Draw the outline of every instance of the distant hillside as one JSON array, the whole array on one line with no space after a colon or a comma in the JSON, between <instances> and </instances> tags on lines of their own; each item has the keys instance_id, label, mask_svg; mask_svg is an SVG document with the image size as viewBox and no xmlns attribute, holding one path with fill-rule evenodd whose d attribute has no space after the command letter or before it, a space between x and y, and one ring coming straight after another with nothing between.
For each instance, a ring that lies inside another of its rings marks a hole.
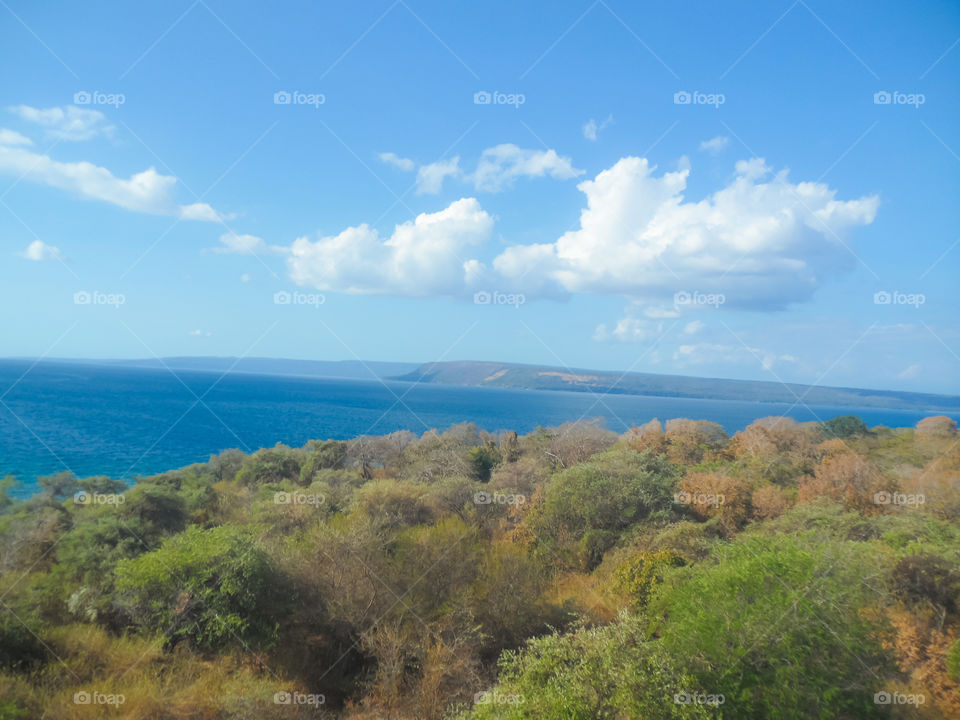
<instances>
[{"instance_id":1,"label":"distant hillside","mask_svg":"<svg viewBox=\"0 0 960 720\"><path fill-rule=\"evenodd\" d=\"M105 360L63 359L57 361L139 368L185 370L216 372L232 372L274 375L368 380L385 378L416 371L418 365L414 363L363 361L356 360L334 361L322 361L253 357L242 358L228 357L170 357L159 359Z\"/></svg>"},{"instance_id":2,"label":"distant hillside","mask_svg":"<svg viewBox=\"0 0 960 720\"><path fill-rule=\"evenodd\" d=\"M641 373L626 373L494 362L427 362L412 372L392 378L398 380L468 386L575 391L691 398L792 403L801 397L804 404L958 411L960 407L960 397L907 392L784 384L776 382L717 379Z\"/></svg>"}]
</instances>

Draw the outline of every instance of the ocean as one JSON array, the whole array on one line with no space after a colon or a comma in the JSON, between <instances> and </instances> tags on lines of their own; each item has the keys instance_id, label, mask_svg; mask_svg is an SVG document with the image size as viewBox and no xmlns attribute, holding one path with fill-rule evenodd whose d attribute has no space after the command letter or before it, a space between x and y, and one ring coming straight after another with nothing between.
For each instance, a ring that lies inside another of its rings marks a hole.
<instances>
[{"instance_id":1,"label":"ocean","mask_svg":"<svg viewBox=\"0 0 960 720\"><path fill-rule=\"evenodd\" d=\"M47 362L0 360L0 478L11 473L21 482L9 494L23 498L36 492L36 477L71 469L79 478L100 474L127 481L205 460L228 447L251 451L281 443L296 447L312 439L346 439L363 434L386 434L403 428L418 433L467 421L489 431L505 429L526 433L540 425L552 426L577 419L603 417L608 428L619 433L651 419L689 418L716 421L732 434L762 416L788 415L800 421L825 420L838 415L859 415L868 425L911 426L927 415L954 413L873 408L810 406L770 403L616 395L597 396L583 392L537 391L447 386L373 380L345 380L247 374L158 370Z\"/></svg>"}]
</instances>

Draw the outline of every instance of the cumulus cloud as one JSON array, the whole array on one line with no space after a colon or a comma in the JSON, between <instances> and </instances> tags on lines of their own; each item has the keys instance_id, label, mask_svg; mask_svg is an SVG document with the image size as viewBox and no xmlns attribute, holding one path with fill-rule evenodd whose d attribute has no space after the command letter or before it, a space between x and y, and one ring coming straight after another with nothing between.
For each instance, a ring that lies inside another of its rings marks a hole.
<instances>
[{"instance_id":1,"label":"cumulus cloud","mask_svg":"<svg viewBox=\"0 0 960 720\"><path fill-rule=\"evenodd\" d=\"M286 254L290 250L284 247L269 245L261 238L250 234L239 234L232 231L221 235L219 239L221 246L211 249L213 253L226 254L256 255L265 254ZM249 276L243 276L247 278L244 282L249 281Z\"/></svg>"},{"instance_id":2,"label":"cumulus cloud","mask_svg":"<svg viewBox=\"0 0 960 720\"><path fill-rule=\"evenodd\" d=\"M598 123L598 121L592 118L587 121L582 128L584 137L591 141L596 141L598 138L598 133L613 123L613 116L609 115L606 119Z\"/></svg>"},{"instance_id":3,"label":"cumulus cloud","mask_svg":"<svg viewBox=\"0 0 960 720\"><path fill-rule=\"evenodd\" d=\"M555 150L541 150L527 149L508 143L488 148L483 151L473 172L467 172L461 168L459 156L419 167L417 179L417 194L438 194L442 189L447 177L458 178L472 185L476 191L494 193L509 189L520 178L550 177L556 179L570 179L583 174L582 170L575 169L570 158L558 155Z\"/></svg>"},{"instance_id":4,"label":"cumulus cloud","mask_svg":"<svg viewBox=\"0 0 960 720\"><path fill-rule=\"evenodd\" d=\"M383 162L404 171L411 171L415 169L416 165L414 161L410 159L401 157L392 152L379 153L379 159Z\"/></svg>"},{"instance_id":5,"label":"cumulus cloud","mask_svg":"<svg viewBox=\"0 0 960 720\"><path fill-rule=\"evenodd\" d=\"M722 150L726 148L729 143L729 138L725 136L717 136L711 139L701 142L699 148L702 150L714 155L719 154Z\"/></svg>"},{"instance_id":6,"label":"cumulus cloud","mask_svg":"<svg viewBox=\"0 0 960 720\"><path fill-rule=\"evenodd\" d=\"M9 110L23 120L45 128L48 136L54 139L72 141L82 141L90 139L99 134L110 135L116 130L113 126L105 124L105 116L97 110L70 105L59 107L40 109L25 105L9 107Z\"/></svg>"},{"instance_id":7,"label":"cumulus cloud","mask_svg":"<svg viewBox=\"0 0 960 720\"><path fill-rule=\"evenodd\" d=\"M696 320L687 323L684 327L684 333L690 335L696 334L702 330L706 326L703 322Z\"/></svg>"},{"instance_id":8,"label":"cumulus cloud","mask_svg":"<svg viewBox=\"0 0 960 720\"><path fill-rule=\"evenodd\" d=\"M541 151L521 148L513 144L502 144L483 151L476 170L471 177L476 188L481 191L496 192L511 187L516 179L523 177L542 177L547 176L557 179L569 179L581 175L584 171L573 168L570 158L559 156L553 149Z\"/></svg>"},{"instance_id":9,"label":"cumulus cloud","mask_svg":"<svg viewBox=\"0 0 960 720\"><path fill-rule=\"evenodd\" d=\"M85 198L106 202L132 211L158 215L165 215L195 220L217 221L218 215L209 205L202 203L184 206L177 205L174 200L174 192L177 181L176 177L163 175L151 167L126 179L116 177L107 169L86 161L72 162L61 162L18 146L0 145L0 172L21 177L26 180L68 191Z\"/></svg>"},{"instance_id":10,"label":"cumulus cloud","mask_svg":"<svg viewBox=\"0 0 960 720\"><path fill-rule=\"evenodd\" d=\"M620 295L662 305L680 291L724 294L727 307L779 308L809 299L826 277L851 268L854 260L840 241L854 227L872 223L880 200L875 195L847 201L836 200L836 192L821 182L790 182L786 170L774 174L761 158L736 163L736 175L727 186L699 201L688 201L684 195L690 170L685 168L657 176L645 158L627 157L577 187L586 195L586 207L581 213L580 228L566 233L554 243L511 246L493 260L493 270L501 277L503 286L515 288L530 296L579 292Z\"/></svg>"},{"instance_id":11,"label":"cumulus cloud","mask_svg":"<svg viewBox=\"0 0 960 720\"><path fill-rule=\"evenodd\" d=\"M61 260L63 257L60 251L57 247L47 244L38 239L34 241L23 251L19 254L22 258L33 261L57 260Z\"/></svg>"},{"instance_id":12,"label":"cumulus cloud","mask_svg":"<svg viewBox=\"0 0 960 720\"><path fill-rule=\"evenodd\" d=\"M455 156L449 160L436 162L419 167L416 184L416 194L436 194L441 191L444 181L447 177L455 177L461 174L459 166L459 156Z\"/></svg>"},{"instance_id":13,"label":"cumulus cloud","mask_svg":"<svg viewBox=\"0 0 960 720\"><path fill-rule=\"evenodd\" d=\"M28 138L17 132L4 128L0 128L0 145L33 145L32 141Z\"/></svg>"},{"instance_id":14,"label":"cumulus cloud","mask_svg":"<svg viewBox=\"0 0 960 720\"><path fill-rule=\"evenodd\" d=\"M291 278L298 284L311 286L319 290L360 294L391 294L405 296L460 295L469 281L470 263L463 258L488 240L492 230L493 220L474 198L463 198L436 213L419 215L413 220L396 226L390 237L383 239L376 230L365 224L347 228L338 234L312 241L305 237L299 238L292 244L287 262Z\"/></svg>"}]
</instances>

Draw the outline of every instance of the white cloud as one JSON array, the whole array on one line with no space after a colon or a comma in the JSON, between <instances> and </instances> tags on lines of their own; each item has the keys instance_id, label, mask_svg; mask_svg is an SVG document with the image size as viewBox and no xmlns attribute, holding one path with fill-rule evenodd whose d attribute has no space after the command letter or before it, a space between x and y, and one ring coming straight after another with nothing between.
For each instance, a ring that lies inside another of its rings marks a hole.
<instances>
[{"instance_id":1,"label":"white cloud","mask_svg":"<svg viewBox=\"0 0 960 720\"><path fill-rule=\"evenodd\" d=\"M71 105L42 109L35 108L25 105L9 107L10 111L22 119L46 128L48 137L70 141L81 141L90 139L99 134L111 135L116 128L104 124L105 116L100 111Z\"/></svg>"},{"instance_id":2,"label":"white cloud","mask_svg":"<svg viewBox=\"0 0 960 720\"><path fill-rule=\"evenodd\" d=\"M411 171L415 169L416 165L413 160L401 157L392 152L379 153L379 159L383 162L404 171Z\"/></svg>"},{"instance_id":3,"label":"white cloud","mask_svg":"<svg viewBox=\"0 0 960 720\"><path fill-rule=\"evenodd\" d=\"M487 148L483 151L473 172L468 173L461 169L458 157L421 166L417 173L417 194L435 194L440 192L447 177L459 178L471 184L477 191L494 193L509 189L517 179L549 176L555 179L569 179L584 174L582 170L575 169L570 158L559 156L555 150L541 150L525 149L510 143Z\"/></svg>"},{"instance_id":4,"label":"white cloud","mask_svg":"<svg viewBox=\"0 0 960 720\"><path fill-rule=\"evenodd\" d=\"M593 339L598 341L615 340L626 342L636 342L649 338L649 323L641 318L633 317L628 316L620 319L612 331L608 331L605 324L599 325L594 332Z\"/></svg>"},{"instance_id":5,"label":"white cloud","mask_svg":"<svg viewBox=\"0 0 960 720\"><path fill-rule=\"evenodd\" d=\"M771 370L776 366L783 363L798 363L797 358L765 349L743 345L737 346L719 344L701 343L700 344L680 345L674 353L673 358L679 367L687 365L722 364L742 364L754 365L759 362L764 370Z\"/></svg>"},{"instance_id":6,"label":"white cloud","mask_svg":"<svg viewBox=\"0 0 960 720\"><path fill-rule=\"evenodd\" d=\"M698 320L694 320L686 324L684 328L684 333L690 335L696 334L705 327L704 323Z\"/></svg>"},{"instance_id":7,"label":"white cloud","mask_svg":"<svg viewBox=\"0 0 960 720\"><path fill-rule=\"evenodd\" d=\"M584 171L573 168L570 158L561 157L553 149L543 151L524 149L512 144L502 144L483 151L476 170L470 177L478 191L496 192L510 187L516 179L523 177L538 177L549 176L556 179L569 179L581 175Z\"/></svg>"},{"instance_id":8,"label":"white cloud","mask_svg":"<svg viewBox=\"0 0 960 720\"><path fill-rule=\"evenodd\" d=\"M249 283L251 281L251 277L249 274L245 273L240 276L240 278L241 282L245 283Z\"/></svg>"},{"instance_id":9,"label":"white cloud","mask_svg":"<svg viewBox=\"0 0 960 720\"><path fill-rule=\"evenodd\" d=\"M920 371L921 367L919 363L914 363L909 366L899 373L898 373L897 377L901 379L912 379L917 377Z\"/></svg>"},{"instance_id":10,"label":"white cloud","mask_svg":"<svg viewBox=\"0 0 960 720\"><path fill-rule=\"evenodd\" d=\"M188 334L194 337L209 337L213 334L209 331L205 331L198 329L194 329L196 330L191 330Z\"/></svg>"},{"instance_id":11,"label":"white cloud","mask_svg":"<svg viewBox=\"0 0 960 720\"><path fill-rule=\"evenodd\" d=\"M587 121L582 128L584 137L591 141L596 141L598 138L598 133L613 123L613 116L609 115L605 120L599 123L594 119L592 118Z\"/></svg>"},{"instance_id":12,"label":"white cloud","mask_svg":"<svg viewBox=\"0 0 960 720\"><path fill-rule=\"evenodd\" d=\"M18 254L23 258L34 261L57 260L61 260L63 257L60 251L57 247L47 244L38 239L32 242L25 250Z\"/></svg>"},{"instance_id":13,"label":"white cloud","mask_svg":"<svg viewBox=\"0 0 960 720\"><path fill-rule=\"evenodd\" d=\"M71 192L85 198L102 201L133 211L157 215L167 215L187 219L213 221L218 219L217 213L208 205L201 203L184 206L177 205L173 198L177 181L175 177L162 175L152 167L133 175L128 179L118 178L107 169L86 161L72 162L59 162L46 155L32 152L23 148L0 145L0 173L15 175L31 181Z\"/></svg>"},{"instance_id":14,"label":"white cloud","mask_svg":"<svg viewBox=\"0 0 960 720\"><path fill-rule=\"evenodd\" d=\"M416 184L416 194L436 194L440 192L446 177L455 177L461 174L459 166L459 155L446 161L440 161L419 167Z\"/></svg>"},{"instance_id":15,"label":"white cloud","mask_svg":"<svg viewBox=\"0 0 960 720\"><path fill-rule=\"evenodd\" d=\"M872 223L880 200L874 196L847 201L835 200L836 192L821 182L790 183L785 170L773 175L761 158L739 162L732 182L699 202L684 199L689 169L656 175L645 158L627 157L577 187L586 195L587 206L581 213L580 228L565 234L553 243L511 246L492 261L503 285L532 296L579 292L620 295L657 304L670 300L677 291L725 294L726 307L778 308L809 299L826 277L851 268L854 260L839 241L854 227Z\"/></svg>"},{"instance_id":16,"label":"white cloud","mask_svg":"<svg viewBox=\"0 0 960 720\"><path fill-rule=\"evenodd\" d=\"M729 137L723 136L717 136L711 139L701 142L699 148L702 150L714 155L719 154L722 150L726 148L729 143Z\"/></svg>"},{"instance_id":17,"label":"white cloud","mask_svg":"<svg viewBox=\"0 0 960 720\"><path fill-rule=\"evenodd\" d=\"M217 212L208 204L204 203L196 203L179 207L179 215L182 219L212 222L219 222L221 218Z\"/></svg>"},{"instance_id":18,"label":"white cloud","mask_svg":"<svg viewBox=\"0 0 960 720\"><path fill-rule=\"evenodd\" d=\"M267 244L264 240L256 236L248 234L239 234L232 231L221 235L219 239L221 246L208 249L215 253L224 254L257 255L262 254L289 254L289 248ZM245 275L240 278L245 282L249 281L249 276Z\"/></svg>"},{"instance_id":19,"label":"white cloud","mask_svg":"<svg viewBox=\"0 0 960 720\"><path fill-rule=\"evenodd\" d=\"M468 278L470 264L463 259L467 253L488 239L494 222L474 198L463 198L436 213L418 215L414 220L396 226L390 237L383 240L377 231L365 224L345 229L336 236L324 237L316 241L301 237L292 244L287 262L291 278L298 284L312 286L319 290L360 294L389 294L405 296L462 295Z\"/></svg>"},{"instance_id":20,"label":"white cloud","mask_svg":"<svg viewBox=\"0 0 960 720\"><path fill-rule=\"evenodd\" d=\"M28 138L15 131L3 128L0 128L0 145L33 145L32 141Z\"/></svg>"}]
</instances>

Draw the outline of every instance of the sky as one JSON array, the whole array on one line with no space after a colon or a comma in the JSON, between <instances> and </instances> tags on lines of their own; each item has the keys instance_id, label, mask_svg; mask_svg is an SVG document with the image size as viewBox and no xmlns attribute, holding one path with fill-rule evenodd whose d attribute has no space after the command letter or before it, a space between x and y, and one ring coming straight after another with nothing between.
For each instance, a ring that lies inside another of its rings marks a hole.
<instances>
[{"instance_id":1,"label":"sky","mask_svg":"<svg viewBox=\"0 0 960 720\"><path fill-rule=\"evenodd\" d=\"M428 0L269 4L215 0L89 4L3 0L0 9L0 257L1 357L126 358L212 355L407 361L492 360L588 368L960 394L960 98L960 7L954 2L670 2L451 3Z\"/></svg>"}]
</instances>

